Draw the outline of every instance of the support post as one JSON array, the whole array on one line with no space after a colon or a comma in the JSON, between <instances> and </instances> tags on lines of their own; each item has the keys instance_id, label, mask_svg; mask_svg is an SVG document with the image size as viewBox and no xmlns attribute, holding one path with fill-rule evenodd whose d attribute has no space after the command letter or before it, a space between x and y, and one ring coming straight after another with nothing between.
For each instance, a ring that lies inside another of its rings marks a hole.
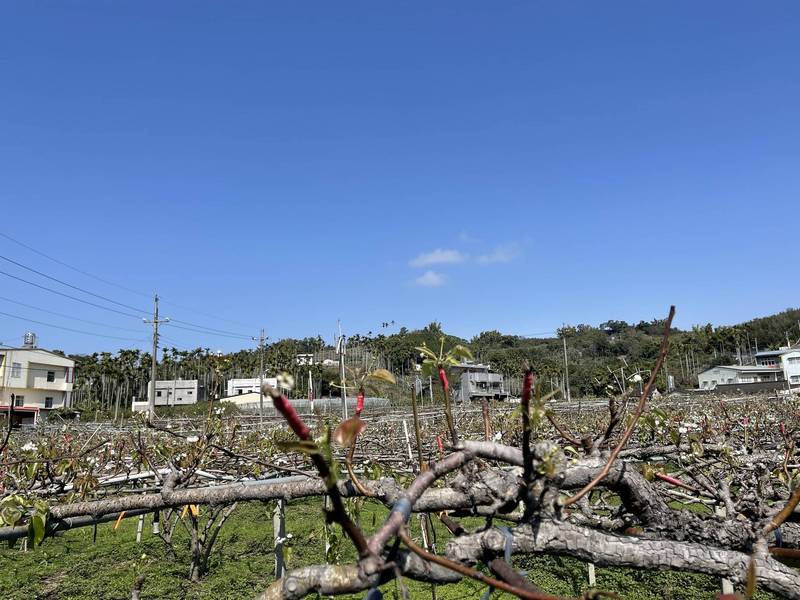
<instances>
[{"instance_id":1,"label":"support post","mask_svg":"<svg viewBox=\"0 0 800 600\"><path fill-rule=\"evenodd\" d=\"M285 569L284 558L284 542L286 534L285 527L285 511L284 500L278 499L273 514L274 545L275 559L275 579L280 579L283 575Z\"/></svg>"},{"instance_id":2,"label":"support post","mask_svg":"<svg viewBox=\"0 0 800 600\"><path fill-rule=\"evenodd\" d=\"M141 543L142 535L144 524L144 513L138 517L136 536L136 544Z\"/></svg>"},{"instance_id":3,"label":"support post","mask_svg":"<svg viewBox=\"0 0 800 600\"><path fill-rule=\"evenodd\" d=\"M403 425L404 433L409 459L409 461L413 463L413 456L407 424L405 419L402 421Z\"/></svg>"}]
</instances>

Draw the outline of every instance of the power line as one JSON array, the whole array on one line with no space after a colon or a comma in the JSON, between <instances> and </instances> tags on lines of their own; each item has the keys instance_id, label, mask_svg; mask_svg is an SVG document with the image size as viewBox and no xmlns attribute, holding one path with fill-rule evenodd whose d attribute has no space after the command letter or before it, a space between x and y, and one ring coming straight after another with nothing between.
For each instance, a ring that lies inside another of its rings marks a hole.
<instances>
[{"instance_id":1,"label":"power line","mask_svg":"<svg viewBox=\"0 0 800 600\"><path fill-rule=\"evenodd\" d=\"M139 295L150 298L150 295L130 288L126 286L110 281L73 266L61 260L51 256L12 237L4 233L0 232L0 236L29 250L34 253L83 275L91 278L111 286Z\"/></svg>"},{"instance_id":2,"label":"power line","mask_svg":"<svg viewBox=\"0 0 800 600\"><path fill-rule=\"evenodd\" d=\"M91 302L85 299L79 298L27 280L12 274L0 270L0 274L17 280L33 286L47 291L70 299L79 302L122 315L139 319L142 318L141 315L132 314Z\"/></svg>"},{"instance_id":3,"label":"power line","mask_svg":"<svg viewBox=\"0 0 800 600\"><path fill-rule=\"evenodd\" d=\"M0 259L10 263L65 286L88 295L122 307L142 313L148 312L139 308L123 303L72 284L47 274L2 255L0 255ZM234 336L249 340L249 336L214 328L207 327L202 325L186 321L179 321L175 320L189 326L211 331L221 335Z\"/></svg>"},{"instance_id":4,"label":"power line","mask_svg":"<svg viewBox=\"0 0 800 600\"><path fill-rule=\"evenodd\" d=\"M179 325L175 325L173 320L169 324L169 326L174 328L212 336L232 338L235 339L241 339L250 340L250 336L243 336L238 334L226 333L222 332L216 333L213 331L207 331L192 327L187 327ZM179 322L183 323L182 321Z\"/></svg>"},{"instance_id":5,"label":"power line","mask_svg":"<svg viewBox=\"0 0 800 600\"><path fill-rule=\"evenodd\" d=\"M191 312L216 320L226 322L248 328L250 327L250 325L240 322L215 315L201 311L195 308L185 306L169 300L163 300L163 303Z\"/></svg>"},{"instance_id":6,"label":"power line","mask_svg":"<svg viewBox=\"0 0 800 600\"><path fill-rule=\"evenodd\" d=\"M85 276L89 277L105 284L145 297L150 298L151 294L145 293L111 281L102 277L93 274L69 264L18 240L7 234L0 232L0 236L45 258ZM249 327L249 325L200 311L196 309L179 304L175 302L161 299L163 303L167 304L217 320L228 322L245 327Z\"/></svg>"},{"instance_id":7,"label":"power line","mask_svg":"<svg viewBox=\"0 0 800 600\"><path fill-rule=\"evenodd\" d=\"M250 340L252 336L246 336L246 335L219 329L211 328L204 326L181 320L176 319L172 319L171 322L174 323L181 323L181 324L199 329L207 330L207 331L231 337L237 337Z\"/></svg>"},{"instance_id":8,"label":"power line","mask_svg":"<svg viewBox=\"0 0 800 600\"><path fill-rule=\"evenodd\" d=\"M98 326L125 331L140 332L140 329L129 328L112 325L84 319L32 305L22 302L1 296L0 295L0 300L10 302L22 306L57 316Z\"/></svg>"},{"instance_id":9,"label":"power line","mask_svg":"<svg viewBox=\"0 0 800 600\"><path fill-rule=\"evenodd\" d=\"M20 339L24 338L24 334L16 336L14 336L8 337L10 336L5 336L5 339ZM0 347L4 347L13 348L13 347L8 345L1 341L0 342Z\"/></svg>"},{"instance_id":10,"label":"power line","mask_svg":"<svg viewBox=\"0 0 800 600\"><path fill-rule=\"evenodd\" d=\"M146 312L139 308L119 302L101 295L97 294L54 277L32 268L2 255L0 255L0 259L32 272L63 285L86 294L116 305L132 310L137 311L141 313Z\"/></svg>"},{"instance_id":11,"label":"power line","mask_svg":"<svg viewBox=\"0 0 800 600\"><path fill-rule=\"evenodd\" d=\"M160 333L159 332L159 337L161 341L166 342L176 349L186 351L191 351L199 349L204 349L199 347L191 348L183 345L183 343L177 341L171 338L167 337ZM162 346L163 349L166 346Z\"/></svg>"},{"instance_id":12,"label":"power line","mask_svg":"<svg viewBox=\"0 0 800 600\"><path fill-rule=\"evenodd\" d=\"M112 336L79 330L62 326L40 321L19 316L3 312L0 312L0 315L28 322L30 322L45 326L81 334L118 340L142 342L146 340L146 337L144 340L139 338L127 338L116 336Z\"/></svg>"}]
</instances>

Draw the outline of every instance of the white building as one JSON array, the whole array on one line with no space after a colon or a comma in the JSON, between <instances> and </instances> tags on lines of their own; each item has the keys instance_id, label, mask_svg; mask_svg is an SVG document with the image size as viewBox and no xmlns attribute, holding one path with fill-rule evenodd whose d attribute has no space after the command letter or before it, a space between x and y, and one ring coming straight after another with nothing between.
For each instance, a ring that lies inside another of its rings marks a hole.
<instances>
[{"instance_id":1,"label":"white building","mask_svg":"<svg viewBox=\"0 0 800 600\"><path fill-rule=\"evenodd\" d=\"M260 390L260 378L249 378L229 379L227 382L226 393L226 397L234 396L252 393L258 394ZM277 382L277 378L273 377L264 377L263 383L267 384L274 388L278 387Z\"/></svg>"},{"instance_id":2,"label":"white building","mask_svg":"<svg viewBox=\"0 0 800 600\"><path fill-rule=\"evenodd\" d=\"M509 394L505 388L503 374L492 372L489 365L472 362L462 362L461 364L451 367L451 373L456 381L453 392L456 399L462 402L481 400L505 400Z\"/></svg>"},{"instance_id":3,"label":"white building","mask_svg":"<svg viewBox=\"0 0 800 600\"><path fill-rule=\"evenodd\" d=\"M748 365L744 366L722 365L710 368L698 374L698 382L700 390L713 390L722 385L731 385L761 383L769 383L783 381L783 372L778 369L769 367Z\"/></svg>"},{"instance_id":4,"label":"white building","mask_svg":"<svg viewBox=\"0 0 800 600\"><path fill-rule=\"evenodd\" d=\"M761 366L765 366L782 369L784 375L784 379L792 385L800 385L800 347L785 347L778 350L760 352L755 355L756 363Z\"/></svg>"},{"instance_id":5,"label":"white building","mask_svg":"<svg viewBox=\"0 0 800 600\"><path fill-rule=\"evenodd\" d=\"M172 380L156 380L156 396L154 405L157 407L164 407L190 405L205 400L204 388L200 385L198 380L189 380L176 379ZM148 410L148 400L132 402L132 410L136 412ZM148 398L149 400L150 387L148 383Z\"/></svg>"},{"instance_id":6,"label":"white building","mask_svg":"<svg viewBox=\"0 0 800 600\"><path fill-rule=\"evenodd\" d=\"M18 423L34 424L39 416L57 408L70 407L74 381L74 361L58 354L35 347L35 337L30 345L20 348L0 348L0 411L8 412L13 399L14 420Z\"/></svg>"},{"instance_id":7,"label":"white building","mask_svg":"<svg viewBox=\"0 0 800 600\"><path fill-rule=\"evenodd\" d=\"M755 355L756 364L740 366L732 365L718 366L707 369L698 375L699 388L703 390L714 390L720 385L729 385L765 383L788 382L790 386L800 386L800 348L782 348L778 350L761 352Z\"/></svg>"}]
</instances>

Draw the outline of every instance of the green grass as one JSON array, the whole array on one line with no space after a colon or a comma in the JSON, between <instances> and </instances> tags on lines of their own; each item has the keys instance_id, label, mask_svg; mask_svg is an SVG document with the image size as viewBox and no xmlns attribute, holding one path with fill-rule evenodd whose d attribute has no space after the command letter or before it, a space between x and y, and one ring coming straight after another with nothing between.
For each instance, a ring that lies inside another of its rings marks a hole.
<instances>
[{"instance_id":1,"label":"green grass","mask_svg":"<svg viewBox=\"0 0 800 600\"><path fill-rule=\"evenodd\" d=\"M112 523L98 526L95 544L92 528L79 529L46 541L41 547L23 553L19 548L0 550L0 598L9 600L50 599L54 600L127 599L137 574L146 576L141 598L171 600L252 598L273 580L272 504L249 503L240 505L225 525L213 553L209 574L197 585L188 580L189 555L187 534L181 528L174 538L178 559L170 559L161 540L150 533L150 516L146 520L142 543L135 543L136 518L126 519L115 532ZM626 569L597 569L598 587L618 592L623 598L634 600L694 600L715 598L720 589L718 580L700 575L670 572L645 572ZM324 563L324 535L319 500L291 503L287 508L287 532L294 534L288 559L290 567ZM536 556L519 559L515 567L527 570L533 581L547 592L578 597L587 588L587 567L585 563L566 558ZM437 587L438 600L480 598L485 588L471 580L456 585ZM411 598L430 598L430 585L404 579L402 584L392 582L382 587L386 598L401 598L400 586L405 584ZM363 501L358 515L362 526L370 534L386 515L386 507ZM354 561L355 554L346 539L339 544L341 562ZM439 523L435 528L439 549L447 538L446 530ZM412 532L419 533L419 522L415 517L412 521ZM757 593L757 600L776 598L768 594ZM466 520L464 525L476 525L478 520ZM333 525L332 532L338 539L339 529ZM495 592L494 599L510 597ZM361 600L364 593L349 596Z\"/></svg>"}]
</instances>

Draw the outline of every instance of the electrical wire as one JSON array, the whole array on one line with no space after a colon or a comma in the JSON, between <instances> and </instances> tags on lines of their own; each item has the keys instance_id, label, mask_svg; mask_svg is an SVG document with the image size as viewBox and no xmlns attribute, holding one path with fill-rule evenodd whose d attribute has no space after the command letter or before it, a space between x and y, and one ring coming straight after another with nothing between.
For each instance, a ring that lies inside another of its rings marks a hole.
<instances>
[{"instance_id":1,"label":"electrical wire","mask_svg":"<svg viewBox=\"0 0 800 600\"><path fill-rule=\"evenodd\" d=\"M72 332L87 335L117 340L143 342L148 338L143 339L135 338L128 338L116 336L112 336L85 331L62 326L23 317L0 311L0 315L45 326Z\"/></svg>"},{"instance_id":2,"label":"electrical wire","mask_svg":"<svg viewBox=\"0 0 800 600\"><path fill-rule=\"evenodd\" d=\"M12 299L0 296L0 300L1 300L15 304L28 308L51 314L57 316L97 326L133 332L140 332L141 328L136 329L117 326L84 319L32 305Z\"/></svg>"},{"instance_id":3,"label":"electrical wire","mask_svg":"<svg viewBox=\"0 0 800 600\"><path fill-rule=\"evenodd\" d=\"M164 299L162 303L174 306L180 309L195 313L209 318L229 323L243 327L250 328L251 325L240 322L200 311L200 310L182 305L168 299Z\"/></svg>"},{"instance_id":4,"label":"electrical wire","mask_svg":"<svg viewBox=\"0 0 800 600\"><path fill-rule=\"evenodd\" d=\"M18 240L7 234L0 232L0 236L34 253L85 276L89 277L103 283L146 298L152 298L151 294L145 293L111 281L102 277L93 274L69 264ZM163 304L167 304L214 319L227 322L245 327L250 327L249 325L200 311L199 310L176 303L167 299L162 299Z\"/></svg>"},{"instance_id":5,"label":"electrical wire","mask_svg":"<svg viewBox=\"0 0 800 600\"><path fill-rule=\"evenodd\" d=\"M216 333L213 331L207 331L191 327L187 327L180 325L175 325L174 322L182 322L172 320L164 325L174 328L213 336L230 338L244 340L251 340L251 337L245 336L238 334L223 333L223 332Z\"/></svg>"},{"instance_id":6,"label":"electrical wire","mask_svg":"<svg viewBox=\"0 0 800 600\"><path fill-rule=\"evenodd\" d=\"M185 321L176 319L170 319L170 323L179 323L183 325L207 331L210 333L214 333L230 337L237 337L242 339L251 340L253 336L246 336L248 335L212 328L211 328Z\"/></svg>"},{"instance_id":7,"label":"electrical wire","mask_svg":"<svg viewBox=\"0 0 800 600\"><path fill-rule=\"evenodd\" d=\"M72 284L47 274L2 255L0 255L0 259L65 286L88 295L119 306L145 314L149 312L140 308L123 303ZM175 321L194 328L205 330L212 332L217 335L223 335L229 337L236 337L249 340L250 336L233 332L226 331L186 321L176 320ZM64 294L4 272L0 271L3 274L56 293ZM72 296L66 295L67 297L81 301L88 302L84 300L78 299ZM89 303L102 308L99 304ZM138 318L138 316L129 314L126 316L133 316ZM111 310L107 306L105 310Z\"/></svg>"},{"instance_id":8,"label":"electrical wire","mask_svg":"<svg viewBox=\"0 0 800 600\"><path fill-rule=\"evenodd\" d=\"M37 249L18 240L7 234L0 232L0 236L16 244L29 250L34 253L85 276L92 278L103 283L150 299L151 295L132 289L128 287L105 279L73 266L61 260L47 254Z\"/></svg>"},{"instance_id":9,"label":"electrical wire","mask_svg":"<svg viewBox=\"0 0 800 600\"><path fill-rule=\"evenodd\" d=\"M0 274L22 282L27 284L47 291L70 299L79 302L89 305L111 312L138 319L142 318L141 315L132 314L91 302L87 300L70 295L36 283L6 272L0 270Z\"/></svg>"},{"instance_id":10,"label":"electrical wire","mask_svg":"<svg viewBox=\"0 0 800 600\"><path fill-rule=\"evenodd\" d=\"M25 265L0 254L0 259L4 260L19 267L75 290L119 306L142 313L146 312L139 308L123 303L114 300L69 283L55 277L46 274L31 267Z\"/></svg>"}]
</instances>

